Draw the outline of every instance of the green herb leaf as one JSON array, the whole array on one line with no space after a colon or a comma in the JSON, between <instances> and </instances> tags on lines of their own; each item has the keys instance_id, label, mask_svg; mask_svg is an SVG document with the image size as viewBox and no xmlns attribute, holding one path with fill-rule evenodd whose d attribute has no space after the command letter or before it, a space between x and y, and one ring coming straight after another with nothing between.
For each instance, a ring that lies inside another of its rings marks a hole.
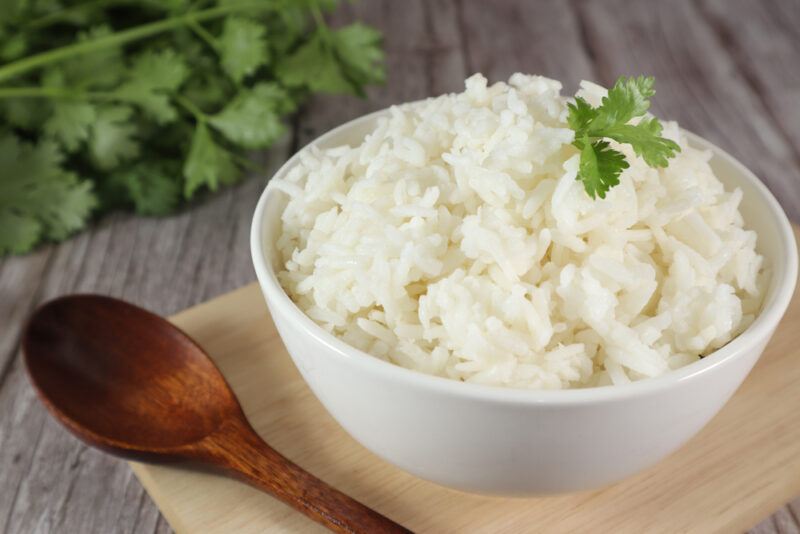
<instances>
[{"instance_id":1,"label":"green herb leaf","mask_svg":"<svg viewBox=\"0 0 800 534\"><path fill-rule=\"evenodd\" d=\"M380 46L382 37L380 32L372 28L359 23L354 23L336 31L332 34L337 56L344 67L346 76L353 82L353 90L359 93L362 86L371 83L382 83L385 79L385 72L383 66L384 54Z\"/></svg>"},{"instance_id":2,"label":"green herb leaf","mask_svg":"<svg viewBox=\"0 0 800 534\"><path fill-rule=\"evenodd\" d=\"M121 49L113 47L99 50L95 53L87 54L65 61L63 65L65 84L73 88L85 89L90 87L94 90L110 88L119 83L125 75L125 62ZM88 31L79 32L77 42L85 42L111 35L114 31L107 24L90 28Z\"/></svg>"},{"instance_id":3,"label":"green herb leaf","mask_svg":"<svg viewBox=\"0 0 800 534\"><path fill-rule=\"evenodd\" d=\"M72 152L78 149L83 142L88 138L90 129L96 118L95 108L87 102L72 100L59 100L54 102L53 113L44 125L44 132L61 143L65 150Z\"/></svg>"},{"instance_id":4,"label":"green herb leaf","mask_svg":"<svg viewBox=\"0 0 800 534\"><path fill-rule=\"evenodd\" d=\"M121 99L138 105L156 121L161 125L175 120L177 114L170 101L169 94L175 92L187 77L188 67L182 57L170 48L156 52L150 51L144 53L136 58L127 76L127 80L115 91L116 96Z\"/></svg>"},{"instance_id":5,"label":"green herb leaf","mask_svg":"<svg viewBox=\"0 0 800 534\"><path fill-rule=\"evenodd\" d=\"M27 252L41 239L42 230L42 226L35 216L35 214L25 213L25 214L13 211L8 206L0 205L0 254L6 254L8 253L19 254Z\"/></svg>"},{"instance_id":6,"label":"green herb leaf","mask_svg":"<svg viewBox=\"0 0 800 534\"><path fill-rule=\"evenodd\" d=\"M278 65L276 73L282 83L290 87L306 87L313 91L324 92L336 94L354 92L352 84L345 76L339 63L321 33L317 31L311 39Z\"/></svg>"},{"instance_id":7,"label":"green herb leaf","mask_svg":"<svg viewBox=\"0 0 800 534\"><path fill-rule=\"evenodd\" d=\"M599 132L605 128L626 123L635 117L641 116L649 109L650 103L649 99L655 94L654 85L655 81L653 77L640 76L636 78L620 77L604 98L598 110L597 117L590 123L588 128L590 135L599 135Z\"/></svg>"},{"instance_id":8,"label":"green herb leaf","mask_svg":"<svg viewBox=\"0 0 800 534\"><path fill-rule=\"evenodd\" d=\"M224 23L222 33L218 40L218 48L220 53L222 66L234 81L238 83L268 61L269 57L269 49L265 38L266 30L263 25L251 20L235 16L229 16Z\"/></svg>"},{"instance_id":9,"label":"green herb leaf","mask_svg":"<svg viewBox=\"0 0 800 534\"><path fill-rule=\"evenodd\" d=\"M666 167L670 158L674 157L681 149L674 141L661 137L662 127L659 121L655 117L643 118L637 125L623 124L614 126L603 130L603 135L618 142L630 144L637 155L643 158L650 167Z\"/></svg>"},{"instance_id":10,"label":"green herb leaf","mask_svg":"<svg viewBox=\"0 0 800 534\"><path fill-rule=\"evenodd\" d=\"M320 12L335 6L338 0L284 0L256 3L251 0L174 0L154 1L0 0L0 143L0 254L24 251L43 239L59 239L85 224L92 213L100 214L117 209L134 209L139 213L157 215L174 210L200 190L212 190L241 178L248 150L270 146L284 131L284 117L313 92L364 94L363 85L384 79L379 33L359 23L335 30L328 27Z\"/></svg>"},{"instance_id":11,"label":"green herb leaf","mask_svg":"<svg viewBox=\"0 0 800 534\"><path fill-rule=\"evenodd\" d=\"M180 181L176 180L176 176L180 176L180 169L169 162L159 162L143 161L117 172L111 177L116 186L122 187L132 201L137 212L144 215L154 215L158 216L170 213L179 205L181 198L181 192Z\"/></svg>"},{"instance_id":12,"label":"green herb leaf","mask_svg":"<svg viewBox=\"0 0 800 534\"><path fill-rule=\"evenodd\" d=\"M606 192L612 187L619 184L619 176L623 170L630 167L623 154L610 148L607 141L597 140L591 143L586 135L582 141L583 147L581 151L580 162L578 177L584 184L585 191L593 198L597 196L605 199Z\"/></svg>"},{"instance_id":13,"label":"green herb leaf","mask_svg":"<svg viewBox=\"0 0 800 534\"><path fill-rule=\"evenodd\" d=\"M10 98L0 102L0 111L4 116L8 124L14 127L29 130L36 130L41 129L48 119L52 110L52 106L50 102L44 102L40 99L26 98Z\"/></svg>"},{"instance_id":14,"label":"green herb leaf","mask_svg":"<svg viewBox=\"0 0 800 534\"><path fill-rule=\"evenodd\" d=\"M135 157L139 154L139 148L137 142L133 139L137 128L129 121L134 112L130 107L110 105L99 108L93 125L89 142L90 153L100 169L107 170L118 166L120 162Z\"/></svg>"},{"instance_id":15,"label":"green herb leaf","mask_svg":"<svg viewBox=\"0 0 800 534\"><path fill-rule=\"evenodd\" d=\"M16 32L9 35L3 40L3 44L0 50L0 59L4 62L8 62L23 56L29 45L26 35L23 33L18 33Z\"/></svg>"},{"instance_id":16,"label":"green herb leaf","mask_svg":"<svg viewBox=\"0 0 800 534\"><path fill-rule=\"evenodd\" d=\"M229 105L216 115L211 117L209 123L225 135L228 140L249 149L263 148L275 141L286 129L281 122L279 113L284 112L289 101L287 93L275 84L264 83L256 86L251 90L242 90Z\"/></svg>"},{"instance_id":17,"label":"green herb leaf","mask_svg":"<svg viewBox=\"0 0 800 534\"><path fill-rule=\"evenodd\" d=\"M210 131L204 123L199 123L196 128L193 137L189 154L184 164L183 171L185 179L184 196L189 199L199 187L205 186L212 190L216 190L220 183L231 183L239 176L239 172L230 153L214 142Z\"/></svg>"},{"instance_id":18,"label":"green herb leaf","mask_svg":"<svg viewBox=\"0 0 800 534\"><path fill-rule=\"evenodd\" d=\"M631 119L644 115L651 104L649 100L655 93L653 77L634 78L621 77L602 100L601 106L595 108L578 96L573 103L568 104L568 124L575 132L574 146L580 150L580 165L577 179L583 182L586 193L593 198L604 198L609 189L619 183L619 174L630 166L622 153L611 148L606 138L631 145L636 155L642 158L650 167L666 167L670 158L680 151L680 147L674 141L661 137L662 126L655 117L644 117L636 124L627 124Z\"/></svg>"},{"instance_id":19,"label":"green herb leaf","mask_svg":"<svg viewBox=\"0 0 800 534\"><path fill-rule=\"evenodd\" d=\"M218 109L225 103L230 100L231 92L234 86L229 77L220 72L219 57L217 52L208 50L207 44L194 40L187 40L181 39L179 43L182 55L186 58L187 64L191 66L192 70L186 81L181 87L180 94L184 97L193 102L202 109L214 110ZM188 39L189 34L183 38Z\"/></svg>"},{"instance_id":20,"label":"green herb leaf","mask_svg":"<svg viewBox=\"0 0 800 534\"><path fill-rule=\"evenodd\" d=\"M590 105L587 101L580 97L576 97L574 103L568 103L569 114L568 115L568 124L576 133L577 138L586 131L587 127L597 116L598 110Z\"/></svg>"},{"instance_id":21,"label":"green herb leaf","mask_svg":"<svg viewBox=\"0 0 800 534\"><path fill-rule=\"evenodd\" d=\"M0 0L0 12L2 12L4 16L2 21L4 24L7 20L12 23L18 20L21 16L29 7L29 2L26 0Z\"/></svg>"},{"instance_id":22,"label":"green herb leaf","mask_svg":"<svg viewBox=\"0 0 800 534\"><path fill-rule=\"evenodd\" d=\"M0 138L0 166L3 170L3 178L0 182L0 254L25 252L42 238L62 239L81 227L96 203L90 182L78 180L75 174L63 171L61 167L62 157L53 141L43 141L36 145L20 142L14 135L6 134Z\"/></svg>"}]
</instances>

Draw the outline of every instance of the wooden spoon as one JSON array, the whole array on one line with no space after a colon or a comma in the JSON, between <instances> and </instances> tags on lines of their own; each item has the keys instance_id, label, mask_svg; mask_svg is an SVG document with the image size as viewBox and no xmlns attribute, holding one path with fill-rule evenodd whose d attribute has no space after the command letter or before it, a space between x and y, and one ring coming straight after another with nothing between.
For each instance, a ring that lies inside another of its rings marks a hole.
<instances>
[{"instance_id":1,"label":"wooden spoon","mask_svg":"<svg viewBox=\"0 0 800 534\"><path fill-rule=\"evenodd\" d=\"M186 460L219 468L271 494L316 521L337 532L411 532L335 489L288 460L265 443L249 424L231 389L212 361L192 339L161 317L117 299L93 295L76 295L59 298L40 307L30 319L23 336L23 350L29 375L41 399L53 415L75 435L90 445L122 457L150 462Z\"/></svg>"}]
</instances>

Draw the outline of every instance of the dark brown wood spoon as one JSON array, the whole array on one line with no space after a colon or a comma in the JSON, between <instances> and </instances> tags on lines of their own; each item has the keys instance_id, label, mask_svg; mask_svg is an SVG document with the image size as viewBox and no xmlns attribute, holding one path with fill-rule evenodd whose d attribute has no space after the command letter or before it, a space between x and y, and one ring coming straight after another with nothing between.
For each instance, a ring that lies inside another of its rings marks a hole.
<instances>
[{"instance_id":1,"label":"dark brown wood spoon","mask_svg":"<svg viewBox=\"0 0 800 534\"><path fill-rule=\"evenodd\" d=\"M23 350L29 375L43 402L54 416L74 434L88 444L125 458L154 462L186 460L219 468L271 494L316 521L337 532L411 532L319 480L275 451L260 438L248 422L231 389L213 362L192 339L161 317L117 299L94 295L76 295L59 298L42 305L30 319L23 336Z\"/></svg>"}]
</instances>

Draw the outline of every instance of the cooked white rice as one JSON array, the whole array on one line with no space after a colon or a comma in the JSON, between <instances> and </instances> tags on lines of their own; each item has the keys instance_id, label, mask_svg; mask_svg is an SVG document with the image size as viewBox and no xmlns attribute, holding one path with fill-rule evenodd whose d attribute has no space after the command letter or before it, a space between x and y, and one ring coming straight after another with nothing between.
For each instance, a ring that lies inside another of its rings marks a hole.
<instances>
[{"instance_id":1,"label":"cooked white rice","mask_svg":"<svg viewBox=\"0 0 800 534\"><path fill-rule=\"evenodd\" d=\"M558 81L515 73L507 83L489 85L480 73L466 80L466 92L395 107L358 146L308 150L284 179L269 184L291 197L282 216L283 232L277 244L283 259L278 278L291 298L316 322L354 347L404 367L463 381L520 388L565 388L618 384L659 375L692 362L727 343L754 319L764 288L763 258L755 252L756 233L745 229L738 209L742 191L726 191L709 166L710 153L690 148L675 122L665 123L664 135L680 144L682 150L665 169L651 169L626 146L614 145L631 163L604 200L590 198L576 177L579 159ZM579 94L597 106L606 89L583 81Z\"/></svg>"}]
</instances>

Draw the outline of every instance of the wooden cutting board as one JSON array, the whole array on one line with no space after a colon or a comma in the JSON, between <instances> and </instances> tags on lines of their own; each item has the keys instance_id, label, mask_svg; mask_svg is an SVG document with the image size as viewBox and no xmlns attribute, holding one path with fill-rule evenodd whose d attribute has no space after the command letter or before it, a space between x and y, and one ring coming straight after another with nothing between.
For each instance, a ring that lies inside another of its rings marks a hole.
<instances>
[{"instance_id":1,"label":"wooden cutting board","mask_svg":"<svg viewBox=\"0 0 800 534\"><path fill-rule=\"evenodd\" d=\"M446 533L594 532L732 532L745 530L800 493L800 298L797 293L772 342L741 388L713 421L683 448L650 470L602 490L552 497L524 499L489 498L452 491L407 474L377 458L348 436L326 412L301 379L283 346L270 319L258 286L253 284L173 316L172 321L197 340L215 360L236 393L252 425L277 450L322 479L416 532ZM180 533L213 533L312 532L324 529L278 501L243 484L219 476L176 467L154 466L132 463L132 468L174 529Z\"/></svg>"}]
</instances>

